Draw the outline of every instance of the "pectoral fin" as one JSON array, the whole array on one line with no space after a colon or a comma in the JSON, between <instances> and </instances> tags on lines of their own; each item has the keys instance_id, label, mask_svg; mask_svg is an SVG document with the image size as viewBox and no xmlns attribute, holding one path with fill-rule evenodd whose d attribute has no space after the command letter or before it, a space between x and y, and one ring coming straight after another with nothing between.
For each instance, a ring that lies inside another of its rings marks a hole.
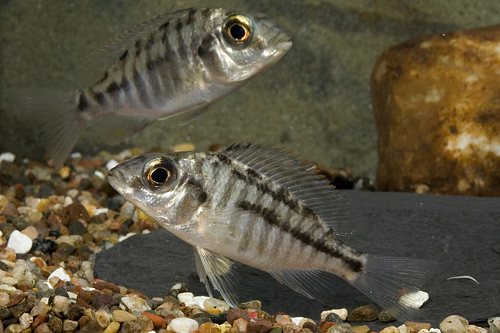
<instances>
[{"instance_id":1,"label":"pectoral fin","mask_svg":"<svg viewBox=\"0 0 500 333\"><path fill-rule=\"evenodd\" d=\"M199 247L194 247L196 259L196 264L200 280L200 281L204 283L210 296L213 298L208 281L209 279L215 289L219 291L226 302L232 307L236 307L238 303L236 288L235 288L238 277L234 269L234 263L229 259L223 256Z\"/></svg>"}]
</instances>

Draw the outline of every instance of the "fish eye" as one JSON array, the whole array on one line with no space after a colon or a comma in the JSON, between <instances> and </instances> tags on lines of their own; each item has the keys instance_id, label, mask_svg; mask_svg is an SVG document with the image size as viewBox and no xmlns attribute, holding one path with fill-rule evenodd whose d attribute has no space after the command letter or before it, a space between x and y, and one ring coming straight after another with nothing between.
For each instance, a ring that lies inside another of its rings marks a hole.
<instances>
[{"instance_id":1,"label":"fish eye","mask_svg":"<svg viewBox=\"0 0 500 333\"><path fill-rule=\"evenodd\" d=\"M253 28L251 20L247 17L240 14L229 16L224 23L223 28L223 35L227 42L234 46L245 46L249 44L252 38Z\"/></svg>"},{"instance_id":2,"label":"fish eye","mask_svg":"<svg viewBox=\"0 0 500 333\"><path fill-rule=\"evenodd\" d=\"M144 172L148 187L149 187L153 190L157 190L160 189L165 190L169 189L171 185L175 182L177 175L177 169L175 164L172 160L160 158L148 162L145 167L145 172Z\"/></svg>"}]
</instances>

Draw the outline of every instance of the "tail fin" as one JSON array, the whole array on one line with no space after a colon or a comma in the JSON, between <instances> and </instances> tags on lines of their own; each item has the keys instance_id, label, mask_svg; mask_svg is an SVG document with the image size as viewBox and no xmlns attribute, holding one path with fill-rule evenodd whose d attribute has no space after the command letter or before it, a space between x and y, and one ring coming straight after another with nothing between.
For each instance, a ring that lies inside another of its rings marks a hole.
<instances>
[{"instance_id":1,"label":"tail fin","mask_svg":"<svg viewBox=\"0 0 500 333\"><path fill-rule=\"evenodd\" d=\"M86 120L79 114L76 108L75 96L75 92L71 92L40 88L25 88L12 91L8 100L24 114L34 126L34 130L38 133L46 149L48 157L53 158L53 165L57 168L61 167L71 152L79 138L86 124Z\"/></svg>"},{"instance_id":2,"label":"tail fin","mask_svg":"<svg viewBox=\"0 0 500 333\"><path fill-rule=\"evenodd\" d=\"M436 272L438 265L437 261L406 258L389 257L367 256L367 259L364 272L355 280L349 282L398 319L403 321L407 321L415 317L420 307L428 299L428 294L419 290L425 281L431 277L432 273Z\"/></svg>"}]
</instances>

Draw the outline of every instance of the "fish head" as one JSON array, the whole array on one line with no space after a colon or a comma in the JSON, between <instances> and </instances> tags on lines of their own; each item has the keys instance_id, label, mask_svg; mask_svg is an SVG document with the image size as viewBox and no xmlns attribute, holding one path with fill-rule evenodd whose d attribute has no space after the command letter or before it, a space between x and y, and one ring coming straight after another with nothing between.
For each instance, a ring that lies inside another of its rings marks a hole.
<instances>
[{"instance_id":1,"label":"fish head","mask_svg":"<svg viewBox=\"0 0 500 333\"><path fill-rule=\"evenodd\" d=\"M204 46L202 59L205 63L205 67L213 81L220 84L241 83L259 74L275 63L291 48L292 44L290 35L276 24L269 16L260 13L246 14L228 10L224 12L219 23L216 28L212 39L204 39L208 45Z\"/></svg>"},{"instance_id":2,"label":"fish head","mask_svg":"<svg viewBox=\"0 0 500 333\"><path fill-rule=\"evenodd\" d=\"M189 170L192 166L192 160L184 153L166 154L146 154L124 162L111 169L108 179L111 186L126 199L164 226L184 226L188 225L205 199L192 187L192 180L189 176Z\"/></svg>"}]
</instances>

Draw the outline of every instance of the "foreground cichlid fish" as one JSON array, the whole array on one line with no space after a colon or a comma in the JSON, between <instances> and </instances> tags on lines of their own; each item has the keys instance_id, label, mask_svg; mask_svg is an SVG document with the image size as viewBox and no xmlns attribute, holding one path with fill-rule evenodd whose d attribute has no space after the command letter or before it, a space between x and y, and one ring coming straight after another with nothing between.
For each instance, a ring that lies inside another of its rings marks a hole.
<instances>
[{"instance_id":1,"label":"foreground cichlid fish","mask_svg":"<svg viewBox=\"0 0 500 333\"><path fill-rule=\"evenodd\" d=\"M146 154L118 165L110 171L109 182L125 198L155 219L165 228L195 248L198 273L211 295L206 276L230 306L237 306L232 259L265 271L280 282L305 295L326 302L335 298L328 294L328 284L334 282L330 273L341 277L399 318L408 320L426 299L427 294L419 290L434 264L423 260L374 256L361 253L341 242L335 235L346 228L347 209L342 196L317 175L314 168L299 161L287 151L265 144L236 144L221 152L184 152L168 154Z\"/></svg>"},{"instance_id":2,"label":"foreground cichlid fish","mask_svg":"<svg viewBox=\"0 0 500 333\"><path fill-rule=\"evenodd\" d=\"M113 40L94 56L97 60L113 59L99 81L85 89L67 93L41 89L34 93L30 88L20 97L35 114L42 137L47 149L47 156L54 158L54 165L61 166L73 148L89 120L105 115L111 117L102 121L100 133L101 139L108 144L116 144L159 119L163 119L187 112L192 119L206 110L209 105L233 92L280 59L292 45L290 36L276 25L269 17L263 14L250 14L222 8L193 8L159 16Z\"/></svg>"}]
</instances>

